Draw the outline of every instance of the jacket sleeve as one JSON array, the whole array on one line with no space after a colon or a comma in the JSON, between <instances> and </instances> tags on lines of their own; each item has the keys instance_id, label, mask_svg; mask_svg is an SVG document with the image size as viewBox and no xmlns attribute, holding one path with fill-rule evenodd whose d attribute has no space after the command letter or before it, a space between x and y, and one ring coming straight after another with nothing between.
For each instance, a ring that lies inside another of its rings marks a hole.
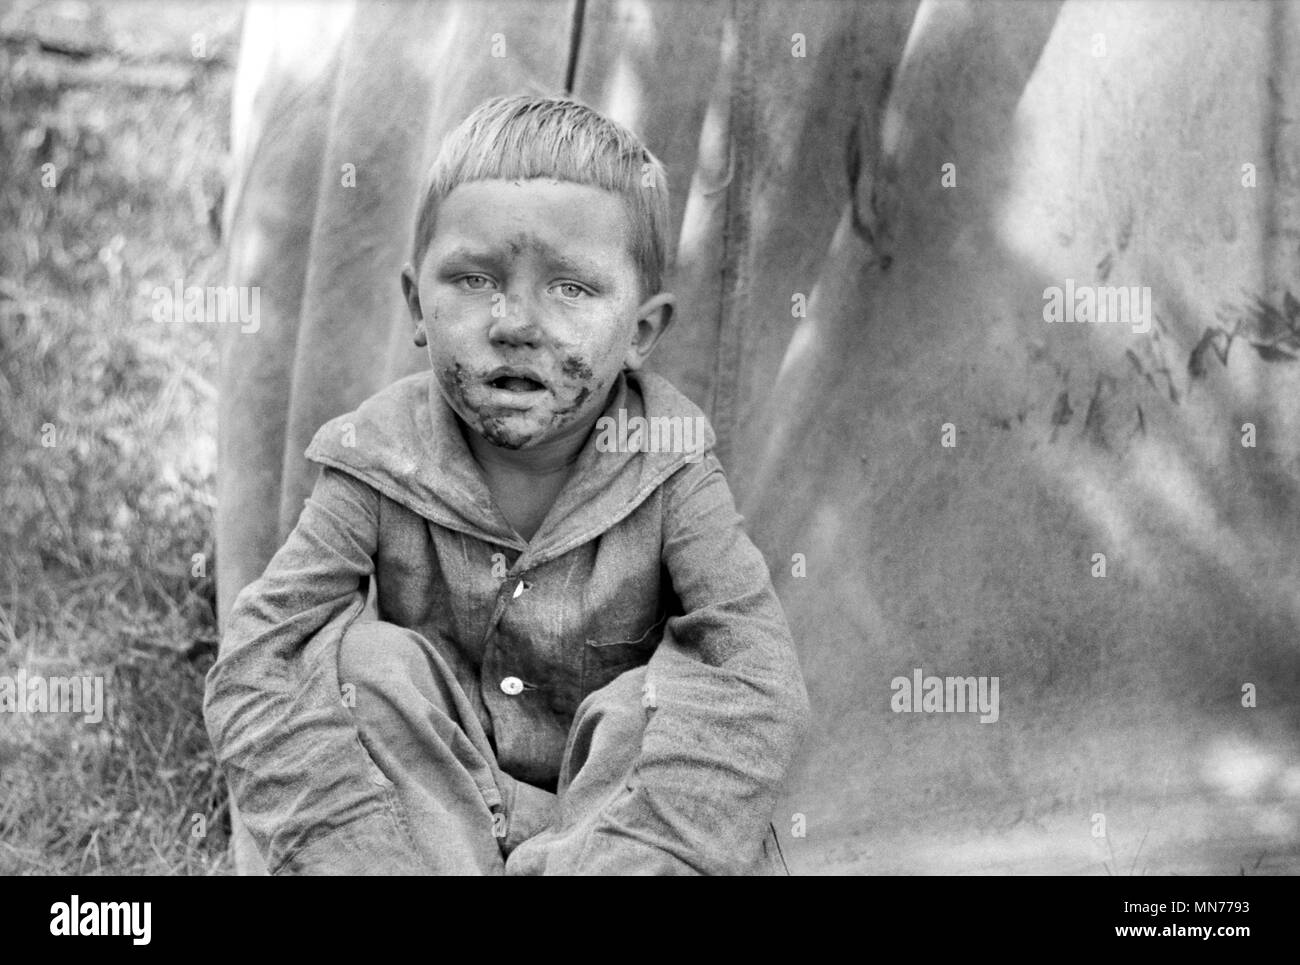
<instances>
[{"instance_id":1,"label":"jacket sleeve","mask_svg":"<svg viewBox=\"0 0 1300 965\"><path fill-rule=\"evenodd\" d=\"M756 866L778 794L808 725L808 701L791 636L763 558L746 535L718 460L712 454L680 471L665 484L663 560L684 612L668 622L664 638L648 664L644 703L649 715L639 756L627 784L600 815L576 869L586 873L746 873Z\"/></svg>"},{"instance_id":2,"label":"jacket sleeve","mask_svg":"<svg viewBox=\"0 0 1300 965\"><path fill-rule=\"evenodd\" d=\"M272 872L402 873L414 853L392 786L362 747L356 722L344 702L337 671L338 643L346 629L363 609L377 541L379 496L371 487L339 471L325 468L289 539L274 557L262 577L238 594L223 639L221 654L208 675L204 709L208 731L240 814Z\"/></svg>"}]
</instances>

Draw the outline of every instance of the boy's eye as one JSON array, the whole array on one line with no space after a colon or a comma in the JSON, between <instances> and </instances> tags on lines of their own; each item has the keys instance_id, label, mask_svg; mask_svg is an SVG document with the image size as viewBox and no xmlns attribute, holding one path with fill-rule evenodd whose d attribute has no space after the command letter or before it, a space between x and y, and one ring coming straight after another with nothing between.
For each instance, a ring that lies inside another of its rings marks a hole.
<instances>
[{"instance_id":1,"label":"boy's eye","mask_svg":"<svg viewBox=\"0 0 1300 965\"><path fill-rule=\"evenodd\" d=\"M561 283L555 286L557 291L565 298L573 299L587 293L587 290L578 283Z\"/></svg>"},{"instance_id":2,"label":"boy's eye","mask_svg":"<svg viewBox=\"0 0 1300 965\"><path fill-rule=\"evenodd\" d=\"M468 290L474 291L483 290L491 286L491 279L487 276L480 274L466 274L457 279L458 283Z\"/></svg>"}]
</instances>

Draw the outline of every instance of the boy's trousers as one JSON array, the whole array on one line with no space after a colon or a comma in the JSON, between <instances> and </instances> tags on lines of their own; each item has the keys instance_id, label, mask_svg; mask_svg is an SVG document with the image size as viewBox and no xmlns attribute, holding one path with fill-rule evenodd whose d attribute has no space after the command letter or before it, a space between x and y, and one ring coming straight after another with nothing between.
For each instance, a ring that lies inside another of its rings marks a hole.
<instances>
[{"instance_id":1,"label":"boy's trousers","mask_svg":"<svg viewBox=\"0 0 1300 965\"><path fill-rule=\"evenodd\" d=\"M339 656L339 678L356 719L363 745L393 789L417 867L428 874L572 874L594 869L630 874L693 873L691 868L649 839L634 866L612 868L600 858L601 838L592 833L603 806L627 786L640 751L647 711L642 705L644 666L625 673L581 702L570 730L555 795L501 772L473 701L437 650L420 634L389 623L359 620L344 633ZM367 868L365 854L342 854L331 849L364 848L364 842L326 839L319 850L308 844L286 869L329 874L334 854L338 870L385 872L383 867ZM754 874L783 873L784 867L771 829Z\"/></svg>"}]
</instances>

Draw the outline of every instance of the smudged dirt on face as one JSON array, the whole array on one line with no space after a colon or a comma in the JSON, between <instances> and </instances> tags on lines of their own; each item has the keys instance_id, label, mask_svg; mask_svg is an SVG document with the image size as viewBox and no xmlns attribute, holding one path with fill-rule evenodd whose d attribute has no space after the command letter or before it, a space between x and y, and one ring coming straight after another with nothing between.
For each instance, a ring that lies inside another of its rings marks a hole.
<instances>
[{"instance_id":1,"label":"smudged dirt on face","mask_svg":"<svg viewBox=\"0 0 1300 965\"><path fill-rule=\"evenodd\" d=\"M590 381L594 373L588 361L577 355L569 355L564 360L561 367L562 374L568 379L584 382Z\"/></svg>"},{"instance_id":2,"label":"smudged dirt on face","mask_svg":"<svg viewBox=\"0 0 1300 965\"><path fill-rule=\"evenodd\" d=\"M470 429L500 448L515 450L527 448L555 437L588 414L583 412L589 400L607 387L603 381L595 377L591 364L579 354L566 355L557 372L530 359L530 363L544 379L545 393L538 393L538 400L525 407L503 404L498 393L488 382L488 375L499 366L472 368L455 360L438 368L438 376L444 397L455 412Z\"/></svg>"}]
</instances>

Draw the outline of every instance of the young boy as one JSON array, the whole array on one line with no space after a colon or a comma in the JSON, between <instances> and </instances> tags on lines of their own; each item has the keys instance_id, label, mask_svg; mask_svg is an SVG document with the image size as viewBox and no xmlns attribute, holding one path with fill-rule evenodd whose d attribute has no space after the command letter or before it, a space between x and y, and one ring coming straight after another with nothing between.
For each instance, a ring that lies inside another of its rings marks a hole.
<instances>
[{"instance_id":1,"label":"young boy","mask_svg":"<svg viewBox=\"0 0 1300 965\"><path fill-rule=\"evenodd\" d=\"M781 868L770 825L774 802L807 721L807 699L785 620L760 554L744 534L701 412L664 380L640 370L672 318L673 296L662 291L669 203L662 166L629 131L573 101L513 96L480 105L444 142L419 213L413 259L400 278L420 345L427 347L433 371L401 380L319 430L306 455L324 468L295 529L262 576L237 598L205 698L206 723L241 814L273 873L764 873ZM665 444L682 436L613 438L612 426L687 424L706 427L694 446ZM378 621L362 613L373 588Z\"/></svg>"}]
</instances>

